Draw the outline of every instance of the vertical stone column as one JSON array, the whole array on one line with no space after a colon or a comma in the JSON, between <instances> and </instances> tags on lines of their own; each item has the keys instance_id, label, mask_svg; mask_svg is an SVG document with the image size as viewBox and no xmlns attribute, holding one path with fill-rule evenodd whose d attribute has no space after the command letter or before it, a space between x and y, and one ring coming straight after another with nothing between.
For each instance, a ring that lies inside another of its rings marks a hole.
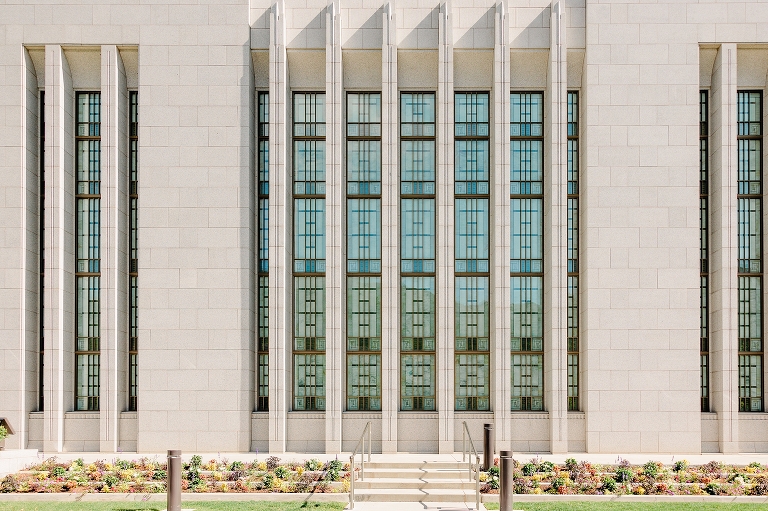
<instances>
[{"instance_id":1,"label":"vertical stone column","mask_svg":"<svg viewBox=\"0 0 768 511\"><path fill-rule=\"evenodd\" d=\"M493 264L491 282L497 281L491 288L492 313L491 320L494 326L491 335L493 378L491 382L497 449L510 449L512 440L511 434L512 416L510 407L511 393L510 320L510 144L509 140L510 90L510 77L509 20L507 0L501 0L496 3L495 26L493 103L493 128L492 132L493 160L491 178L493 183L491 199L492 250Z\"/></svg>"},{"instance_id":2,"label":"vertical stone column","mask_svg":"<svg viewBox=\"0 0 768 511\"><path fill-rule=\"evenodd\" d=\"M285 19L284 0L277 0L272 6L270 22L269 71L270 130L269 147L270 202L269 207L270 231L269 286L269 336L271 341L269 345L269 452L281 453L286 451L287 389L290 383L286 365L291 349L290 312L292 308L290 287L292 283L292 251L289 207L290 185L288 181L290 174L287 170L287 127L286 123L288 94L287 85L287 66L285 36Z\"/></svg>"},{"instance_id":3,"label":"vertical stone column","mask_svg":"<svg viewBox=\"0 0 768 511\"><path fill-rule=\"evenodd\" d=\"M127 147L128 141L128 95L126 77L121 57L115 45L101 47L101 127L102 223L101 230L102 246L100 378L100 451L105 452L116 452L119 440L119 414L126 408L127 362L127 307L128 279L127 275L128 203Z\"/></svg>"},{"instance_id":4,"label":"vertical stone column","mask_svg":"<svg viewBox=\"0 0 768 511\"><path fill-rule=\"evenodd\" d=\"M550 136L545 141L550 161L550 171L544 183L545 207L544 235L551 249L545 256L545 274L549 277L545 283L544 299L545 321L545 345L544 368L545 406L549 413L550 452L554 453L567 452L568 439L567 428L567 230L567 74L566 15L563 1L559 0L552 4L551 10L548 91L545 97L546 107L549 113Z\"/></svg>"},{"instance_id":5,"label":"vertical stone column","mask_svg":"<svg viewBox=\"0 0 768 511\"><path fill-rule=\"evenodd\" d=\"M736 201L737 161L737 49L736 44L722 44L714 62L710 96L710 124L711 128L710 145L710 262L711 336L710 340L711 378L711 410L718 413L718 430L721 453L739 453L738 404L738 286L736 271L737 265L737 205Z\"/></svg>"},{"instance_id":6,"label":"vertical stone column","mask_svg":"<svg viewBox=\"0 0 768 511\"><path fill-rule=\"evenodd\" d=\"M18 340L13 349L8 349L1 357L16 363L4 365L4 392L0 398L0 405L15 428L15 434L6 441L9 448L26 448L29 437L29 412L37 408L38 367L39 331L39 235L40 176L39 151L39 107L38 80L33 62L26 48L21 48L21 84L23 93L19 99L22 112L19 139L22 150L20 154L20 167L25 172L19 188L12 190L9 186L6 193L16 195L12 207L9 202L0 215L7 220L8 232L12 232L10 226L19 226L19 236L7 237L3 248L16 250L18 258L5 256L3 265L6 277L5 291L9 293L18 292L19 301L7 301L3 306L10 321L17 306L19 323L11 320L12 325L19 325L17 330L7 330L3 335L9 333ZM12 166L17 163L7 157L6 165ZM7 119L6 126L10 126L13 120ZM17 276L15 285L11 276ZM16 352L15 346L21 347Z\"/></svg>"},{"instance_id":7,"label":"vertical stone column","mask_svg":"<svg viewBox=\"0 0 768 511\"><path fill-rule=\"evenodd\" d=\"M399 268L399 210L398 206L399 186L399 101L397 83L397 50L395 8L391 1L384 6L383 19L382 72L382 303L382 408L382 453L397 453L397 421L399 406L399 333L400 329Z\"/></svg>"},{"instance_id":8,"label":"vertical stone column","mask_svg":"<svg viewBox=\"0 0 768 511\"><path fill-rule=\"evenodd\" d=\"M437 374L438 446L439 453L454 452L454 220L454 138L453 49L452 16L450 0L441 0L439 16L438 37L438 84L436 112L437 116L437 139L436 214L437 222L436 237L437 347L436 370Z\"/></svg>"},{"instance_id":9,"label":"vertical stone column","mask_svg":"<svg viewBox=\"0 0 768 511\"><path fill-rule=\"evenodd\" d=\"M344 182L342 168L343 134L342 103L343 92L341 46L341 16L339 0L329 0L326 12L326 319L327 330L326 335L326 453L341 452L341 416L343 407L344 341L345 288L344 283L343 240L344 208L342 191Z\"/></svg>"},{"instance_id":10,"label":"vertical stone column","mask_svg":"<svg viewBox=\"0 0 768 511\"><path fill-rule=\"evenodd\" d=\"M74 268L75 264L74 243L74 94L71 74L67 60L61 47L57 45L48 45L45 51L46 79L46 167L45 244L47 248L45 274L44 317L46 346L44 357L44 450L50 452L61 452L63 448L64 412L72 408L73 400L74 354Z\"/></svg>"}]
</instances>

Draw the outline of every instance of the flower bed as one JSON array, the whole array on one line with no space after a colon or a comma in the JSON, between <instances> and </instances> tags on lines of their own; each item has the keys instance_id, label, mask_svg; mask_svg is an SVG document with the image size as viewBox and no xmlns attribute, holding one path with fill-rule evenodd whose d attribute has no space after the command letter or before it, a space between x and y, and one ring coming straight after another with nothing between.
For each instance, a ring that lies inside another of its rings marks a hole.
<instances>
[{"instance_id":1,"label":"flower bed","mask_svg":"<svg viewBox=\"0 0 768 511\"><path fill-rule=\"evenodd\" d=\"M545 493L564 494L602 495L610 494L625 495L712 495L734 496L768 495L768 468L756 462L743 466L727 465L714 461L698 466L690 466L684 459L667 466L652 460L642 465L634 466L625 460L620 460L617 465L600 465L569 458L563 466L535 458L526 463L514 462L514 476L515 492L519 494L541 494ZM498 493L499 483L498 457L493 468L480 474L482 493Z\"/></svg>"},{"instance_id":2,"label":"flower bed","mask_svg":"<svg viewBox=\"0 0 768 511\"><path fill-rule=\"evenodd\" d=\"M301 463L283 463L276 457L250 463L222 459L203 462L200 456L193 456L190 462L182 465L182 491L205 493L210 492L313 493L349 492L349 468L336 459L325 463L315 459ZM166 492L167 463L145 458L132 461L118 459L108 462L102 460L87 464L81 459L69 462L61 462L51 457L42 463L28 467L24 470L5 477L0 483L0 493L57 493L62 492L85 493L91 492L146 493Z\"/></svg>"}]
</instances>

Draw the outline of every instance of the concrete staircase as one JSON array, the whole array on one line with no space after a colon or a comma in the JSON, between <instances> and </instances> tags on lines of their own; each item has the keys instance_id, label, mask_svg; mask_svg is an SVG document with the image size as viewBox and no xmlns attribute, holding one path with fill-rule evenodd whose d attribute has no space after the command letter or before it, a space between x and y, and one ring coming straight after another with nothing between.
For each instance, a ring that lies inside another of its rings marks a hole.
<instances>
[{"instance_id":1,"label":"concrete staircase","mask_svg":"<svg viewBox=\"0 0 768 511\"><path fill-rule=\"evenodd\" d=\"M365 464L365 479L355 481L355 501L360 502L475 502L476 497L474 475L472 480L469 479L468 464L454 461L376 461Z\"/></svg>"}]
</instances>

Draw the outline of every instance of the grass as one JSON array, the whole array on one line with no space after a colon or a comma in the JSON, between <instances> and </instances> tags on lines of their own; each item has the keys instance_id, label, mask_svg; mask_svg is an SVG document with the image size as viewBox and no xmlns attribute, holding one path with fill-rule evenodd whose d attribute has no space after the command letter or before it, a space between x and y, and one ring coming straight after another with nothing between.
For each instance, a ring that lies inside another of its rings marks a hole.
<instances>
[{"instance_id":1,"label":"grass","mask_svg":"<svg viewBox=\"0 0 768 511\"><path fill-rule=\"evenodd\" d=\"M317 511L336 511L341 510L345 507L345 503L266 502L250 501L214 502L194 502L182 501L182 508L198 511ZM79 503L74 505L70 502L49 502L45 503L17 502L0 502L0 511L70 511L74 508L78 511L162 511L166 509L166 502L149 502L143 503L139 502L117 503L108 502L90 503Z\"/></svg>"},{"instance_id":2,"label":"grass","mask_svg":"<svg viewBox=\"0 0 768 511\"><path fill-rule=\"evenodd\" d=\"M589 510L602 511L730 511L749 511L761 509L766 510L765 504L755 504L709 503L705 502L697 503L680 503L676 502L660 503L587 502L533 503L525 503L515 502L514 509L528 511L585 511ZM485 507L489 510L499 510L499 503L484 503Z\"/></svg>"}]
</instances>

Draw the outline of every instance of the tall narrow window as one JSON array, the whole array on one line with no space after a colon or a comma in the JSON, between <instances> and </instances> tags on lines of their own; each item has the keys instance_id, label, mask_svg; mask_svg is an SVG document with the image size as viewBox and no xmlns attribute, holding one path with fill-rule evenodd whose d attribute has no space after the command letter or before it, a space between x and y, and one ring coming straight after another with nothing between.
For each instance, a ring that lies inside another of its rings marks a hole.
<instances>
[{"instance_id":1,"label":"tall narrow window","mask_svg":"<svg viewBox=\"0 0 768 511\"><path fill-rule=\"evenodd\" d=\"M39 113L39 177L39 235L38 239L39 261L39 290L38 303L39 316L38 320L39 336L38 365L38 411L44 411L44 351L45 347L44 336L44 312L45 248L45 92L40 90Z\"/></svg>"},{"instance_id":2,"label":"tall narrow window","mask_svg":"<svg viewBox=\"0 0 768 511\"><path fill-rule=\"evenodd\" d=\"M129 94L130 104L130 146L129 150L130 200L129 271L130 286L129 299L129 367L128 375L129 381L129 410L137 411L138 387L138 254L138 92L132 90Z\"/></svg>"},{"instance_id":3,"label":"tall narrow window","mask_svg":"<svg viewBox=\"0 0 768 511\"><path fill-rule=\"evenodd\" d=\"M258 332L257 361L257 411L269 411L269 96L268 92L258 92L258 129L257 133L258 141L258 183L257 187L258 203L258 225L259 229L258 244L258 309L257 326Z\"/></svg>"},{"instance_id":4,"label":"tall narrow window","mask_svg":"<svg viewBox=\"0 0 768 511\"><path fill-rule=\"evenodd\" d=\"M763 390L762 375L763 371L762 270L762 163L762 94L758 91L739 91L738 96L738 279L739 357L739 409L743 412L761 412L763 408Z\"/></svg>"},{"instance_id":5,"label":"tall narrow window","mask_svg":"<svg viewBox=\"0 0 768 511\"><path fill-rule=\"evenodd\" d=\"M489 172L490 168L489 147L489 93L456 93L455 98L455 338L455 411L490 410L490 398L489 371L490 355L489 230Z\"/></svg>"},{"instance_id":6,"label":"tall narrow window","mask_svg":"<svg viewBox=\"0 0 768 511\"><path fill-rule=\"evenodd\" d=\"M326 339L325 302L325 225L325 95L321 93L295 93L293 99L293 116L294 272L294 410L325 410L325 343Z\"/></svg>"},{"instance_id":7,"label":"tall narrow window","mask_svg":"<svg viewBox=\"0 0 768 511\"><path fill-rule=\"evenodd\" d=\"M401 120L400 158L401 192L401 334L400 338L401 360L401 402L400 407L403 411L436 409L435 391L436 331L435 242L436 227L435 208L435 93L402 93L400 98Z\"/></svg>"},{"instance_id":8,"label":"tall narrow window","mask_svg":"<svg viewBox=\"0 0 768 511\"><path fill-rule=\"evenodd\" d=\"M705 89L700 94L700 390L701 412L709 412L709 334L708 255L708 159L708 93Z\"/></svg>"},{"instance_id":9,"label":"tall narrow window","mask_svg":"<svg viewBox=\"0 0 768 511\"><path fill-rule=\"evenodd\" d=\"M349 93L347 97L347 338L347 410L381 410L381 339L382 335L381 280L382 215L381 211L381 93Z\"/></svg>"},{"instance_id":10,"label":"tall narrow window","mask_svg":"<svg viewBox=\"0 0 768 511\"><path fill-rule=\"evenodd\" d=\"M578 92L569 90L567 108L567 167L568 181L567 188L568 196L567 200L568 222L567 247L568 256L567 269L567 357L568 411L579 411L579 354L580 350L579 341L579 100Z\"/></svg>"},{"instance_id":11,"label":"tall narrow window","mask_svg":"<svg viewBox=\"0 0 768 511\"><path fill-rule=\"evenodd\" d=\"M543 93L512 93L510 102L511 200L511 359L511 410L543 410L543 205Z\"/></svg>"},{"instance_id":12,"label":"tall narrow window","mask_svg":"<svg viewBox=\"0 0 768 511\"><path fill-rule=\"evenodd\" d=\"M76 228L75 302L76 318L75 369L75 410L99 410L100 327L100 92L79 92L76 96L76 188L75 192Z\"/></svg>"}]
</instances>

